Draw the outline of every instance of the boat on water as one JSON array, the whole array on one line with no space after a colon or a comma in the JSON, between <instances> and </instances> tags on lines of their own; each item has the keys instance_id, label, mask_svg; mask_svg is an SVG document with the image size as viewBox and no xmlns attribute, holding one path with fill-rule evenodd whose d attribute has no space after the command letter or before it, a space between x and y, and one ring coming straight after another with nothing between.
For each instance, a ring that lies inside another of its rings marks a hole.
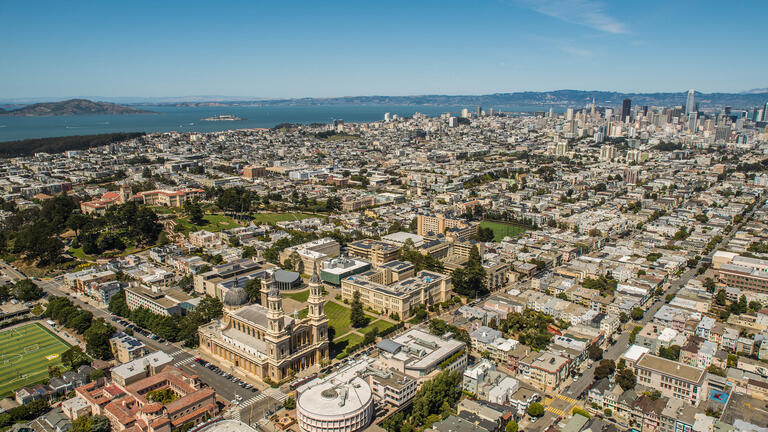
<instances>
[{"instance_id":1,"label":"boat on water","mask_svg":"<svg viewBox=\"0 0 768 432\"><path fill-rule=\"evenodd\" d=\"M241 121L246 119L242 118L241 118L234 115L227 114L225 115L221 115L204 118L203 117L202 121Z\"/></svg>"}]
</instances>

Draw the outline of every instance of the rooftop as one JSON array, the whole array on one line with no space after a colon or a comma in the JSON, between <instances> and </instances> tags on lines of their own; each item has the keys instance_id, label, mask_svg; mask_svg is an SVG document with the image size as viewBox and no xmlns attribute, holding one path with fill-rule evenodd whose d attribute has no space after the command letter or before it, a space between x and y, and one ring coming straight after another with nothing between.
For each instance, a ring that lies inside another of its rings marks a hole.
<instances>
[{"instance_id":1,"label":"rooftop","mask_svg":"<svg viewBox=\"0 0 768 432\"><path fill-rule=\"evenodd\" d=\"M671 376L694 383L698 383L702 380L705 370L690 366L674 361L652 355L646 353L640 357L636 364L636 367L653 370L661 374Z\"/></svg>"}]
</instances>

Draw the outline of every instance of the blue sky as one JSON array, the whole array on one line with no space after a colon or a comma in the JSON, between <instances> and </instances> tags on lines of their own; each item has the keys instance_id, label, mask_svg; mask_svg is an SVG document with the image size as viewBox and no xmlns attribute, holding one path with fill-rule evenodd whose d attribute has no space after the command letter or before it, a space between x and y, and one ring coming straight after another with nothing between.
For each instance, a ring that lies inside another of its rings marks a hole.
<instances>
[{"instance_id":1,"label":"blue sky","mask_svg":"<svg viewBox=\"0 0 768 432\"><path fill-rule=\"evenodd\" d=\"M633 91L739 91L768 86L765 21L768 16L768 2L742 1L507 0L501 1L241 1L14 1L0 1L0 98L94 96L130 96L153 97L201 95L264 97L308 97L370 95L463 94L566 89Z\"/></svg>"}]
</instances>

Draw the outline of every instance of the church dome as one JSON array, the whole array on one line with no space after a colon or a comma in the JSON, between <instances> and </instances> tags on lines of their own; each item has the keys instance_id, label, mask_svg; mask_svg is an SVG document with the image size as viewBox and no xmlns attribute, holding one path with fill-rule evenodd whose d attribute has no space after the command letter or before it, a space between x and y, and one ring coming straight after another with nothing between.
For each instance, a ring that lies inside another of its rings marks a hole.
<instances>
[{"instance_id":1,"label":"church dome","mask_svg":"<svg viewBox=\"0 0 768 432\"><path fill-rule=\"evenodd\" d=\"M238 286L230 289L225 295L223 299L223 305L229 307L240 306L246 304L249 300L249 296L243 288Z\"/></svg>"}]
</instances>

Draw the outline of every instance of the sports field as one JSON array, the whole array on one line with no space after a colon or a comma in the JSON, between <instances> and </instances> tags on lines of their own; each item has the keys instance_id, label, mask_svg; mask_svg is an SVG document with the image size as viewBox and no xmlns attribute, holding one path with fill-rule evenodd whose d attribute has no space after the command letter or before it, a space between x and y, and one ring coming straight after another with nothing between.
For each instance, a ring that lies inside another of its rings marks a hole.
<instances>
[{"instance_id":1,"label":"sports field","mask_svg":"<svg viewBox=\"0 0 768 432\"><path fill-rule=\"evenodd\" d=\"M39 324L33 323L0 332L0 397L8 396L16 389L23 386L37 383L48 377L48 366L61 366L60 355L71 346Z\"/></svg>"},{"instance_id":2,"label":"sports field","mask_svg":"<svg viewBox=\"0 0 768 432\"><path fill-rule=\"evenodd\" d=\"M525 228L500 222L482 221L479 226L485 228L490 228L494 233L494 241L497 242L501 241L505 236L514 237L525 232L526 230Z\"/></svg>"}]
</instances>

